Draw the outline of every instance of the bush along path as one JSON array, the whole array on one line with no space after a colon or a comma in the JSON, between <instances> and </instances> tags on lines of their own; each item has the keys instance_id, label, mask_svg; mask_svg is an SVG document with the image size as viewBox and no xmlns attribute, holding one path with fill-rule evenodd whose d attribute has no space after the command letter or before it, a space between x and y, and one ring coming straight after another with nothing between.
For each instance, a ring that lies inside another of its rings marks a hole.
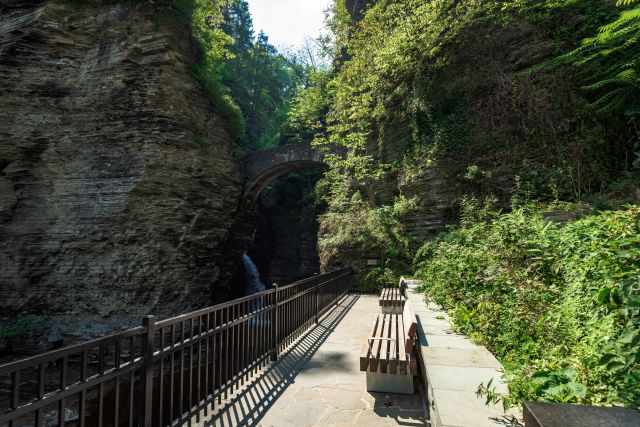
<instances>
[{"instance_id":1,"label":"bush along path","mask_svg":"<svg viewBox=\"0 0 640 427\"><path fill-rule=\"evenodd\" d=\"M635 407L640 407L640 207L635 206L619 211L602 212L565 224L549 223L540 209L526 205L506 214L488 212L472 215L467 211L461 226L446 233L421 248L415 260L418 277L424 280L426 296L448 309L457 329L491 350L505 366L505 376L509 384L509 395L498 395L487 383L478 388L490 400L502 400L505 406L516 405L526 399Z\"/></svg>"}]
</instances>

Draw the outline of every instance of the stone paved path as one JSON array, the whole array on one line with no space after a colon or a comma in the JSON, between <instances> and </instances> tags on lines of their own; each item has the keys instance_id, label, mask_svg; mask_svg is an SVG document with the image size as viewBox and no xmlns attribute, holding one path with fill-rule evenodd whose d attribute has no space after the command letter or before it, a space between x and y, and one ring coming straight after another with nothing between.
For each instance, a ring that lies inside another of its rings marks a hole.
<instances>
[{"instance_id":1,"label":"stone paved path","mask_svg":"<svg viewBox=\"0 0 640 427\"><path fill-rule=\"evenodd\" d=\"M214 418L198 425L202 427L258 426L263 427L303 427L356 426L368 427L397 426L426 426L426 412L421 393L411 396L368 393L365 389L365 374L359 371L359 357L361 349L369 334L373 316L379 311L376 296L348 296L314 328L275 363L268 367L261 376L223 405Z\"/></svg>"}]
</instances>

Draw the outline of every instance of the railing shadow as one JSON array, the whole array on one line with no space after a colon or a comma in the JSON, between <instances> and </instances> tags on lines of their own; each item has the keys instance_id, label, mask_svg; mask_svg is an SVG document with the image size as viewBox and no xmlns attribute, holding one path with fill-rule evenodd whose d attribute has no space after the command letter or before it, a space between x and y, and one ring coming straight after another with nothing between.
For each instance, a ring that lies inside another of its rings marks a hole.
<instances>
[{"instance_id":1,"label":"railing shadow","mask_svg":"<svg viewBox=\"0 0 640 427\"><path fill-rule=\"evenodd\" d=\"M257 426L266 413L294 380L297 375L339 324L353 306L359 300L359 295L347 295L314 326L285 352L281 354L278 360L270 365L251 382L213 412L212 416L201 424L202 427L222 427Z\"/></svg>"}]
</instances>

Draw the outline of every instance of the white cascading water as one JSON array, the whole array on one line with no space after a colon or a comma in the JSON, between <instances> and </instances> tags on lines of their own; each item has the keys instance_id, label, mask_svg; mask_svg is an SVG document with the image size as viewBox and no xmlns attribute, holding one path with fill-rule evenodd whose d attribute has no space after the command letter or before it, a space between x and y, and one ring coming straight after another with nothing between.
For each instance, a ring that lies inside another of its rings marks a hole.
<instances>
[{"instance_id":1,"label":"white cascading water","mask_svg":"<svg viewBox=\"0 0 640 427\"><path fill-rule=\"evenodd\" d=\"M247 282L247 286L245 292L246 295L251 295L266 290L266 286L264 284L260 279L260 275L258 270L256 266L250 257L245 253L242 258L245 271L245 275Z\"/></svg>"}]
</instances>

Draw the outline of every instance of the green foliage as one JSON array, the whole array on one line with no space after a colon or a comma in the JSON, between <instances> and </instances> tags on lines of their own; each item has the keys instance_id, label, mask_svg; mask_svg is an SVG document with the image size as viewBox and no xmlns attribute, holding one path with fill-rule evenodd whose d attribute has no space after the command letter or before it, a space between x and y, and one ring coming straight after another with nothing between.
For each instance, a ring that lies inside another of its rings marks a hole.
<instances>
[{"instance_id":1,"label":"green foliage","mask_svg":"<svg viewBox=\"0 0 640 427\"><path fill-rule=\"evenodd\" d=\"M592 100L591 107L599 113L608 115L622 113L632 117L640 116L640 5L633 8L622 11L614 21L600 27L596 35L584 39L580 47L556 59L553 64L571 64L576 67L579 79L584 85L583 89L588 92ZM620 0L617 4L622 7L627 7L637 3L637 0Z\"/></svg>"},{"instance_id":2,"label":"green foliage","mask_svg":"<svg viewBox=\"0 0 640 427\"><path fill-rule=\"evenodd\" d=\"M309 83L300 89L292 101L285 125L284 133L290 143L310 143L315 140L320 141L324 140L327 136L326 129L326 116L332 102L331 90L329 86L331 74L327 71L318 69L310 72L308 77Z\"/></svg>"},{"instance_id":3,"label":"green foliage","mask_svg":"<svg viewBox=\"0 0 640 427\"><path fill-rule=\"evenodd\" d=\"M454 229L422 247L414 261L418 274L426 283L425 291L429 297L449 310L457 328L488 347L503 362L510 390L509 396L500 396L508 406L529 399L638 407L640 403L640 208L636 206L620 211L607 211L564 225L545 222L542 210L526 205L507 214L493 214L489 221L485 215L476 215L478 221L467 221L464 227ZM486 385L481 391L488 397Z\"/></svg>"},{"instance_id":4,"label":"green foliage","mask_svg":"<svg viewBox=\"0 0 640 427\"><path fill-rule=\"evenodd\" d=\"M268 148L282 142L281 128L286 120L291 100L310 68L295 57L282 55L270 44L266 35L262 33L255 37L251 18L246 0L175 0L175 9L190 22L193 36L199 51L199 59L193 68L193 73L208 95L215 109L223 118L230 131L246 148Z\"/></svg>"},{"instance_id":5,"label":"green foliage","mask_svg":"<svg viewBox=\"0 0 640 427\"><path fill-rule=\"evenodd\" d=\"M414 202L400 196L393 205L373 209L356 193L343 207L342 213L328 212L320 217L319 246L322 265L328 265L338 257L341 262L350 261L349 253L366 254L371 258L379 260L379 265L373 267L361 266L362 273L357 279L357 285L361 290L374 291L386 286L394 285L398 279L398 273L408 272L410 263L410 249L409 242L405 235L402 218L414 208Z\"/></svg>"},{"instance_id":6,"label":"green foliage","mask_svg":"<svg viewBox=\"0 0 640 427\"><path fill-rule=\"evenodd\" d=\"M322 188L330 211L344 213L356 191L372 208L393 204L393 198L381 191L397 176L403 176L405 186L417 185L426 173L418 174L411 170L441 167L450 183L451 190L483 196L495 195L505 204L510 200L516 175L523 193L542 199L582 199L584 195L598 190L618 166L608 159L627 158L629 144L608 140L604 125L583 109L568 78L550 74L521 75L522 71L559 52L562 46L575 46L580 37L597 28L615 8L595 0L546 1L514 0L499 2L433 0L376 1L358 23L351 22L343 1L337 1L330 21L336 41L336 67L330 79L301 94L290 117L297 127L318 128L302 137L333 152L337 146L346 153L329 160L331 170L325 177ZM534 61L527 57L529 50L516 40L529 40L532 24L539 30L529 45L541 57ZM413 152L424 153L423 163L406 161ZM512 49L509 59L495 52ZM624 148L613 154L608 144Z\"/></svg>"},{"instance_id":7,"label":"green foliage","mask_svg":"<svg viewBox=\"0 0 640 427\"><path fill-rule=\"evenodd\" d=\"M227 9L224 28L235 39L231 50L235 56L226 63L222 70L224 85L229 88L242 113L246 127L246 132L242 139L243 145L252 148L268 148L286 142L281 134L281 129L286 120L291 100L304 80L309 68L298 61L298 57L282 55L270 44L266 35L262 32L255 39L251 19L246 1L239 0L235 5Z\"/></svg>"},{"instance_id":8,"label":"green foliage","mask_svg":"<svg viewBox=\"0 0 640 427\"><path fill-rule=\"evenodd\" d=\"M234 40L221 28L224 21L223 10L236 2L238 0L222 0L218 1L204 0L175 0L175 9L190 22L193 38L199 50L199 60L193 67L193 73L204 89L216 110L225 120L229 129L233 136L240 137L244 131L244 121L239 108L222 81L222 70L224 65L232 56L229 48Z\"/></svg>"}]
</instances>

